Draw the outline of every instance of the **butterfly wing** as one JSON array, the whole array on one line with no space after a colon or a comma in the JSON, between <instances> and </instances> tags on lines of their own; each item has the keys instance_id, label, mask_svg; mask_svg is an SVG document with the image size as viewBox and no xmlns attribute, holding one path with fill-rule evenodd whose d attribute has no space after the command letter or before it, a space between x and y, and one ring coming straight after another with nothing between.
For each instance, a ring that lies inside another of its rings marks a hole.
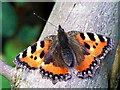
<instances>
[{"instance_id":1,"label":"butterfly wing","mask_svg":"<svg viewBox=\"0 0 120 90\"><path fill-rule=\"evenodd\" d=\"M35 69L39 67L41 64L43 62L45 53L47 52L51 43L51 41L49 40L45 40L43 41L39 41L30 46L22 52L15 58L14 62L19 69L19 67L24 68Z\"/></svg>"},{"instance_id":2,"label":"butterfly wing","mask_svg":"<svg viewBox=\"0 0 120 90\"><path fill-rule=\"evenodd\" d=\"M74 36L78 41L81 45L81 47L85 47L87 52L89 53L88 55L82 54L84 55L84 59L79 61L82 61L79 63L80 64L76 66L76 73L78 77L86 78L87 76L91 76L92 78L93 74L97 68L98 68L101 61L102 60L103 60L107 53L112 49L113 45L112 39L109 38L104 36L93 33L81 33L77 31L76 31L69 32L69 35Z\"/></svg>"}]
</instances>

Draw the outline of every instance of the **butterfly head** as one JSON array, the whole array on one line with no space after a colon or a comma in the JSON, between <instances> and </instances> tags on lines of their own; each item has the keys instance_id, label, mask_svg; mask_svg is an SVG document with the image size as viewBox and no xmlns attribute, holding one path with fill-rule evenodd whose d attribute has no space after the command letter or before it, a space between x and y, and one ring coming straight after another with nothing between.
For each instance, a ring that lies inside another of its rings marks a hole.
<instances>
[{"instance_id":1,"label":"butterfly head","mask_svg":"<svg viewBox=\"0 0 120 90\"><path fill-rule=\"evenodd\" d=\"M68 40L67 34L65 32L63 28L59 25L58 28L58 38L59 42L64 43L62 42L67 42Z\"/></svg>"},{"instance_id":2,"label":"butterfly head","mask_svg":"<svg viewBox=\"0 0 120 90\"><path fill-rule=\"evenodd\" d=\"M63 28L59 25L58 28L58 33L60 34L65 33Z\"/></svg>"}]
</instances>

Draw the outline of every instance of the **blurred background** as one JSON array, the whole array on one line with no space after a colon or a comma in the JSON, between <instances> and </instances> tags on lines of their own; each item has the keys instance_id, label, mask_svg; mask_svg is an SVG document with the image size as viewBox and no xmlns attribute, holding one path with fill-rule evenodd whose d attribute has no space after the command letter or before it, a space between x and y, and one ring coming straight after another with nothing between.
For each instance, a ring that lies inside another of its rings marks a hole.
<instances>
[{"instance_id":1,"label":"blurred background","mask_svg":"<svg viewBox=\"0 0 120 90\"><path fill-rule=\"evenodd\" d=\"M2 33L0 32L1 37L2 35L2 47L0 49L0 56L4 61L5 62L9 65L13 67L15 67L15 64L14 66L13 61L17 54L18 54L30 45L38 40L40 36L46 22L36 16L32 14L35 13L39 16L47 21L47 19L48 19L53 7L55 3L53 2L2 2L2 15L0 15L0 20L2 20ZM10 84L8 80L2 76L0 76L1 79L2 77L2 86L0 86L0 88L10 88Z\"/></svg>"}]
</instances>

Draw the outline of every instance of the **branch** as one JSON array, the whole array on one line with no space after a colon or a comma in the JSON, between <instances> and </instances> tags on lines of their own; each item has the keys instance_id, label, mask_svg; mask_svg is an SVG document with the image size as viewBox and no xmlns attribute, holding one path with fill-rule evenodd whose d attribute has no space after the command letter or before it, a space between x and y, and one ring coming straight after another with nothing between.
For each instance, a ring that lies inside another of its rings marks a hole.
<instances>
[{"instance_id":1,"label":"branch","mask_svg":"<svg viewBox=\"0 0 120 90\"><path fill-rule=\"evenodd\" d=\"M0 59L0 74L7 78L9 81L13 81L12 80L13 75L12 77L13 74L13 68L10 66L9 66Z\"/></svg>"}]
</instances>

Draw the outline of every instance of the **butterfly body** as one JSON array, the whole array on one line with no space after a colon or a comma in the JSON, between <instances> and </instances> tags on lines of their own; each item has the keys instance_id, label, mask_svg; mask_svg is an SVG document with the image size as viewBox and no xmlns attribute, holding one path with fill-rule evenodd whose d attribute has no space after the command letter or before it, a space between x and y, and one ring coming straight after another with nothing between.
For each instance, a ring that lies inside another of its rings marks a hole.
<instances>
[{"instance_id":1,"label":"butterfly body","mask_svg":"<svg viewBox=\"0 0 120 90\"><path fill-rule=\"evenodd\" d=\"M113 44L112 39L109 38L98 34L92 33L83 33L76 31L71 31L66 33L63 28L59 25L58 32L58 34L56 35L52 35L48 37L46 37L43 41L39 41L34 44L26 49L17 56L14 61L17 67L23 68L24 67L31 69L39 69L42 76L45 77L52 79L53 83L56 83L57 81L66 80L72 78L72 73L75 73L77 77L84 78L88 77L92 77L98 67L99 67L100 63L104 58L109 51L112 50L113 46Z\"/></svg>"},{"instance_id":2,"label":"butterfly body","mask_svg":"<svg viewBox=\"0 0 120 90\"><path fill-rule=\"evenodd\" d=\"M61 56L64 63L69 67L73 67L73 66L75 59L73 51L70 45L69 40L66 33L65 33L63 29L59 26L58 33L58 41L59 45L58 45L60 49Z\"/></svg>"}]
</instances>

